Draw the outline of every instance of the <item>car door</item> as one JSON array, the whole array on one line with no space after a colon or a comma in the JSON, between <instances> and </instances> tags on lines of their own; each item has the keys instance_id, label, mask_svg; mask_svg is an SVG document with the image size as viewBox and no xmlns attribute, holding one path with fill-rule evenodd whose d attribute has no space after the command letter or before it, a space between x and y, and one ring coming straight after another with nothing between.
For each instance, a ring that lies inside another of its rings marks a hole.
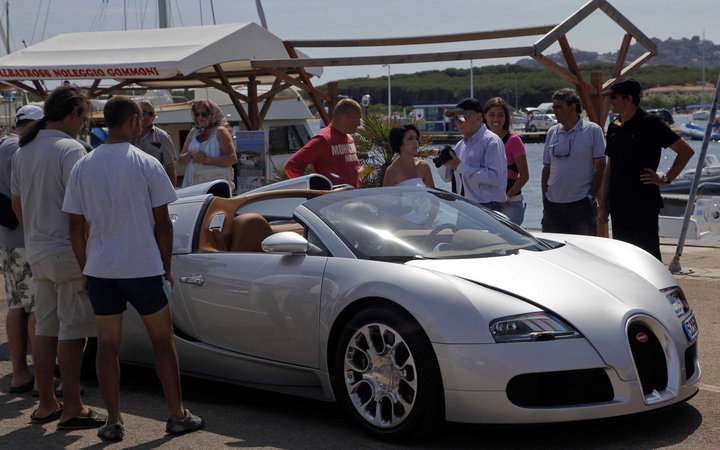
<instances>
[{"instance_id":1,"label":"car door","mask_svg":"<svg viewBox=\"0 0 720 450\"><path fill-rule=\"evenodd\" d=\"M319 305L324 271L327 261L325 256L267 254L263 253L219 253L178 254L174 260L174 273L183 303L193 324L194 333L201 342L230 351L261 358L312 367L318 367L318 327Z\"/></svg>"}]
</instances>

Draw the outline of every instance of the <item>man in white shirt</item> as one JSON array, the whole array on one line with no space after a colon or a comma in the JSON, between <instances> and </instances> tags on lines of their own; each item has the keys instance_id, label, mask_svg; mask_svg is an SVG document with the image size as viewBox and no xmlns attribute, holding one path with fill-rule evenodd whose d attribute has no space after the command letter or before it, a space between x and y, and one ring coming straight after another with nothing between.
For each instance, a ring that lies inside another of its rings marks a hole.
<instances>
[{"instance_id":1,"label":"man in white shirt","mask_svg":"<svg viewBox=\"0 0 720 450\"><path fill-rule=\"evenodd\" d=\"M118 442L124 438L124 426L119 407L119 374L118 352L121 340L123 311L129 301L141 316L154 348L156 370L166 396L170 415L165 431L175 435L203 428L203 420L183 408L177 354L174 342L169 298L165 293L165 283L172 287L171 263L173 228L167 205L178 198L160 162L131 144L137 140L141 127L140 121L141 111L137 103L125 96L115 96L106 103L103 112L110 131L106 142L78 162L71 173L63 204L63 211L69 213L72 244L77 260L87 279L87 288L96 317L98 332L97 373L108 415L107 423L97 433L101 438ZM84 232L86 223L91 225L86 243Z\"/></svg>"},{"instance_id":2,"label":"man in white shirt","mask_svg":"<svg viewBox=\"0 0 720 450\"><path fill-rule=\"evenodd\" d=\"M454 191L470 200L497 211L501 211L502 203L506 201L507 166L504 145L501 139L495 134L488 130L483 121L483 109L481 103L475 98L465 98L454 107L446 111L446 116L455 118L457 126L463 138L455 147L454 152L450 152L452 159L439 168L438 172L445 181L450 181L454 178Z\"/></svg>"},{"instance_id":3,"label":"man in white shirt","mask_svg":"<svg viewBox=\"0 0 720 450\"><path fill-rule=\"evenodd\" d=\"M59 420L58 429L94 428L102 425L105 418L83 405L80 393L80 379L83 347L86 337L95 337L96 329L91 305L82 288L82 274L73 254L70 240L69 217L61 208L68 178L75 163L87 153L84 148L76 139L77 134L84 125L88 108L87 100L76 87L63 86L54 90L44 102L44 117L20 137L20 147L13 156L12 163L11 185L13 209L24 229L24 244L33 275L36 307L35 311L36 321L33 356L40 400L38 407L31 415L31 422L40 424ZM57 355L62 379L64 406L57 401L53 383L54 367Z\"/></svg>"}]
</instances>

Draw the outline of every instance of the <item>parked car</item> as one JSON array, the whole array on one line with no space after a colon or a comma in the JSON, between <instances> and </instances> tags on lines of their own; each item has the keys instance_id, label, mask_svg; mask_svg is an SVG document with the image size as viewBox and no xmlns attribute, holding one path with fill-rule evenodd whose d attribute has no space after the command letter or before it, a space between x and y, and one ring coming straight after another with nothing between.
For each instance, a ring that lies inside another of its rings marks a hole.
<instances>
[{"instance_id":1,"label":"parked car","mask_svg":"<svg viewBox=\"0 0 720 450\"><path fill-rule=\"evenodd\" d=\"M662 108L657 108L659 109L650 109L646 111L648 112L658 116L665 122L670 125L675 123L674 119L670 111L666 109Z\"/></svg>"},{"instance_id":2,"label":"parked car","mask_svg":"<svg viewBox=\"0 0 720 450\"><path fill-rule=\"evenodd\" d=\"M547 131L558 122L554 114L534 114L528 122L526 126L526 131L534 132L537 131Z\"/></svg>"},{"instance_id":3,"label":"parked car","mask_svg":"<svg viewBox=\"0 0 720 450\"><path fill-rule=\"evenodd\" d=\"M543 423L605 418L654 410L687 400L699 391L698 326L680 285L659 261L639 248L620 241L577 235L530 234L496 213L448 192L415 186L332 191L329 182L313 184L322 190L283 188L302 185L302 179L293 179L230 198L202 195L182 197L168 207L174 223L173 274L176 283L170 299L181 372L194 376L339 402L364 430L379 439L398 439L429 430L443 420L470 423ZM153 366L153 351L138 315L131 309L125 313L121 362Z\"/></svg>"}]
</instances>

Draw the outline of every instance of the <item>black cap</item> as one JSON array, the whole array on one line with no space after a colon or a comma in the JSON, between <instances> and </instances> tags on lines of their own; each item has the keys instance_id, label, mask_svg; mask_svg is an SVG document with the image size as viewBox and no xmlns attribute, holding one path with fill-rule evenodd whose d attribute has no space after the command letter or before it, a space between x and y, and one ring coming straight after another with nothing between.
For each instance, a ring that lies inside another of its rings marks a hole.
<instances>
[{"instance_id":1,"label":"black cap","mask_svg":"<svg viewBox=\"0 0 720 450\"><path fill-rule=\"evenodd\" d=\"M453 108L451 108L445 111L445 116L451 117L463 111L475 111L480 113L484 113L482 105L477 99L473 98L464 98Z\"/></svg>"},{"instance_id":2,"label":"black cap","mask_svg":"<svg viewBox=\"0 0 720 450\"><path fill-rule=\"evenodd\" d=\"M641 85L635 80L631 78L627 78L619 81L612 85L610 89L606 91L604 91L602 95L606 96L611 95L629 95L634 97L639 98L642 90Z\"/></svg>"}]
</instances>

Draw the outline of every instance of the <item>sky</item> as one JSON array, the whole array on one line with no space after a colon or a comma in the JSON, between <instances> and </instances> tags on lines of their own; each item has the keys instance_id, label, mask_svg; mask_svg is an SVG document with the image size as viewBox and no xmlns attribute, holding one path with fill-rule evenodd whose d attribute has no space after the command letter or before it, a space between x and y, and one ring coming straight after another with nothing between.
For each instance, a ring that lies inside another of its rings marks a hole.
<instances>
[{"instance_id":1,"label":"sky","mask_svg":"<svg viewBox=\"0 0 720 450\"><path fill-rule=\"evenodd\" d=\"M312 39L348 39L420 36L495 30L559 24L587 2L580 0L315 0L263 0L262 4L269 31L285 40ZM12 51L28 46L61 33L149 28L157 28L157 0L9 0L10 45ZM701 36L720 45L720 0L694 0L689 3L679 0L610 0L610 4L650 38L677 39ZM175 27L260 21L254 0L169 0L170 25ZM369 47L332 49L316 48L299 49L312 57L405 54L533 45L541 36L528 36L520 38L431 45L377 48ZM601 10L597 10L566 35L572 48L605 53L618 50L625 32ZM389 67L375 66L326 67L322 76L315 84L349 78L405 73L453 67L470 68L470 61L455 61L447 63L397 64ZM473 66L511 63L517 60L496 58L472 61ZM560 50L556 43L544 53L549 55ZM707 63L716 66L718 61ZM3 16L2 25L7 26Z\"/></svg>"}]
</instances>

